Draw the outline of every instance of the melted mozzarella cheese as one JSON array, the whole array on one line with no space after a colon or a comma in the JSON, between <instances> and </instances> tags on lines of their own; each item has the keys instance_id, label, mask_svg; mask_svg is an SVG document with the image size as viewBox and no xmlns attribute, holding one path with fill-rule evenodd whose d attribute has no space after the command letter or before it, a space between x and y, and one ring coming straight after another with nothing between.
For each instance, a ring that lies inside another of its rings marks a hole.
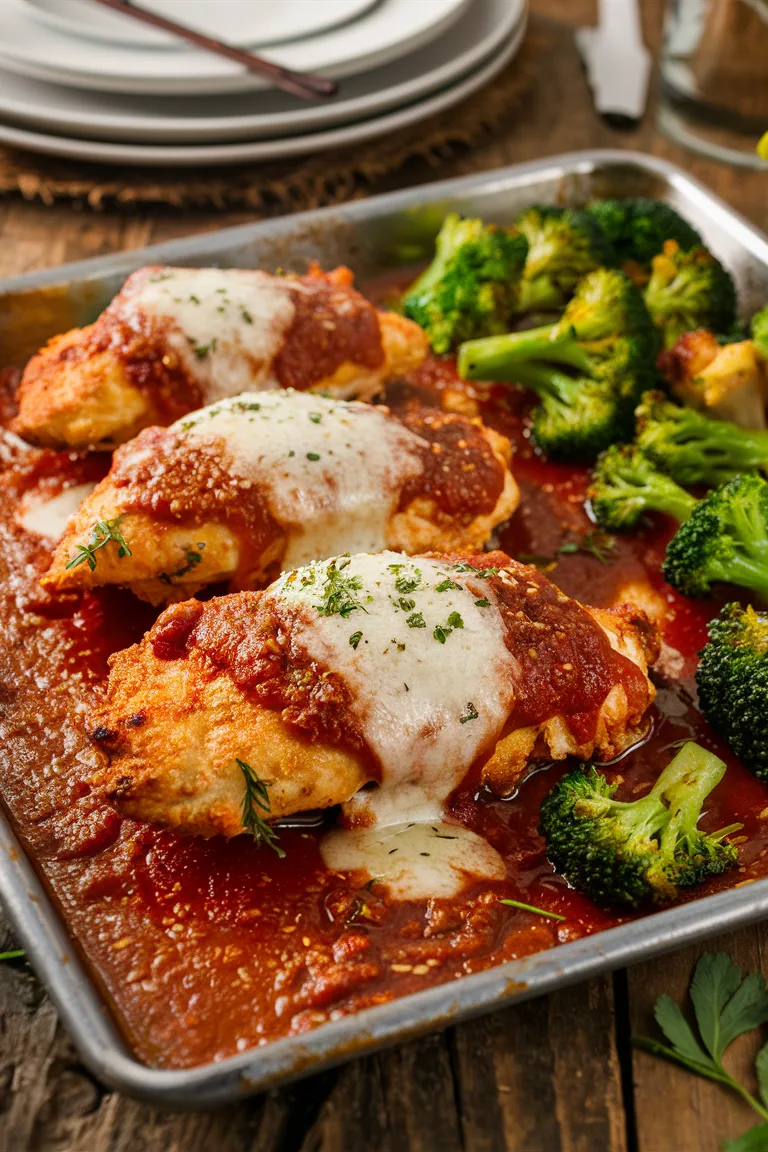
<instances>
[{"instance_id":1,"label":"melted mozzarella cheese","mask_svg":"<svg viewBox=\"0 0 768 1152\"><path fill-rule=\"evenodd\" d=\"M325 836L320 847L326 867L338 871L363 872L388 888L391 896L399 900L424 900L432 898L451 898L467 885L478 880L499 881L506 878L506 868L501 857L482 837L458 824L439 822L434 824L410 823L380 827L336 830Z\"/></svg>"},{"instance_id":2,"label":"melted mozzarella cheese","mask_svg":"<svg viewBox=\"0 0 768 1152\"><path fill-rule=\"evenodd\" d=\"M150 274L137 291L127 294L120 307L129 312L137 310L149 318L168 326L167 344L177 353L190 376L199 382L207 399L213 401L251 389L273 386L270 376L273 361L282 347L285 335L295 316L293 293L301 290L302 285L256 270L201 268L166 268Z\"/></svg>"},{"instance_id":3,"label":"melted mozzarella cheese","mask_svg":"<svg viewBox=\"0 0 768 1152\"><path fill-rule=\"evenodd\" d=\"M381 768L380 787L359 793L344 806L346 817L367 827L337 830L326 838L322 849L327 866L343 870L362 870L379 877L393 846L403 848L403 869L388 872L386 883L399 899L455 894L473 878L500 879L504 870L496 853L478 837L464 829L439 838L445 802L477 757L496 741L512 708L518 665L506 647L503 623L492 591L473 569L421 557L415 560L387 551L379 555L359 555L313 564L282 577L264 594L291 611L293 638L309 656L340 674L349 692L351 710ZM428 867L425 840L434 839L435 861Z\"/></svg>"},{"instance_id":4,"label":"melted mozzarella cheese","mask_svg":"<svg viewBox=\"0 0 768 1152\"><path fill-rule=\"evenodd\" d=\"M283 566L291 569L321 555L361 551L377 552L386 547L386 530L405 480L420 473L423 442L384 410L366 404L345 402L288 390L247 394L211 406L172 425L172 430L193 443L213 443L226 454L231 471L263 491L274 520L285 530L288 542Z\"/></svg>"},{"instance_id":5,"label":"melted mozzarella cheese","mask_svg":"<svg viewBox=\"0 0 768 1152\"><path fill-rule=\"evenodd\" d=\"M63 534L67 521L77 510L85 499L90 496L96 486L95 483L85 483L67 488L54 497L50 497L35 491L25 494L16 517L17 523L27 532L54 540L59 540Z\"/></svg>"}]
</instances>

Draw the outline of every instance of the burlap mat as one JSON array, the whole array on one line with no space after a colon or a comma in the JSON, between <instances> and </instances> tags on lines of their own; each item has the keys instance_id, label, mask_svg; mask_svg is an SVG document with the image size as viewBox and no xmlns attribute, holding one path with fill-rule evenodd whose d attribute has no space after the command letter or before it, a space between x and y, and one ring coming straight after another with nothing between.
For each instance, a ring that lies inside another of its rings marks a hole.
<instances>
[{"instance_id":1,"label":"burlap mat","mask_svg":"<svg viewBox=\"0 0 768 1152\"><path fill-rule=\"evenodd\" d=\"M506 128L532 78L536 43L530 33L520 53L496 79L459 105L414 126L364 144L292 161L252 164L208 172L195 169L126 169L43 157L0 147L0 193L19 193L30 201L78 200L96 208L107 205L163 204L176 207L247 209L258 215L298 210L346 201L366 193L377 180L398 170L409 160L419 157L436 167L460 149L479 143L502 125Z\"/></svg>"}]
</instances>

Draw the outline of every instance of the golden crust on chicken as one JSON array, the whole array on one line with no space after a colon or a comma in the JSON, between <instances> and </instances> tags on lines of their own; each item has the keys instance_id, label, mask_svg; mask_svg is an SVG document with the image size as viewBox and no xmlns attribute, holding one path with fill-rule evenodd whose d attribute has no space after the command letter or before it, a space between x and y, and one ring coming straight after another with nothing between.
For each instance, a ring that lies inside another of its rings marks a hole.
<instances>
[{"instance_id":1,"label":"golden crust on chicken","mask_svg":"<svg viewBox=\"0 0 768 1152\"><path fill-rule=\"evenodd\" d=\"M327 392L335 396L371 398L388 376L406 373L423 361L428 346L422 330L408 319L377 309L352 287L352 274L343 266L327 274L314 265L306 276L277 276L259 270L147 267L134 272L95 324L54 337L26 366L18 391L19 412L13 427L19 435L44 446L111 449L153 424L165 425L206 404L247 391L285 387Z\"/></svg>"},{"instance_id":2,"label":"golden crust on chicken","mask_svg":"<svg viewBox=\"0 0 768 1152\"><path fill-rule=\"evenodd\" d=\"M502 795L513 790L532 758L613 757L646 734L646 714L655 694L646 672L657 651L654 632L642 614L627 608L608 611L588 610L566 596L537 571L502 554L407 557L391 553L336 558L287 573L263 593L243 592L202 603L191 601L168 608L141 643L112 657L107 697L93 734L111 760L100 781L125 815L205 836L242 833L246 773L262 784L268 799L265 820L341 803L352 825L440 820L448 797L472 766L480 766L481 780Z\"/></svg>"},{"instance_id":3,"label":"golden crust on chicken","mask_svg":"<svg viewBox=\"0 0 768 1152\"><path fill-rule=\"evenodd\" d=\"M746 429L764 429L766 425L766 406L768 402L768 377L765 363L751 340L720 345L713 333L705 329L698 329L682 335L672 347L659 355L658 367L669 381L673 391L680 401L721 420L728 420Z\"/></svg>"},{"instance_id":4,"label":"golden crust on chicken","mask_svg":"<svg viewBox=\"0 0 768 1152\"><path fill-rule=\"evenodd\" d=\"M186 598L209 583L227 580L233 589L261 587L282 570L329 555L389 548L407 553L483 549L496 526L510 517L520 494L510 471L510 443L478 421L431 409L415 409L396 416L383 407L287 391L244 394L197 412L167 429L149 428L115 453L111 470L70 520L42 583L47 589L62 590L116 583L157 604Z\"/></svg>"}]
</instances>

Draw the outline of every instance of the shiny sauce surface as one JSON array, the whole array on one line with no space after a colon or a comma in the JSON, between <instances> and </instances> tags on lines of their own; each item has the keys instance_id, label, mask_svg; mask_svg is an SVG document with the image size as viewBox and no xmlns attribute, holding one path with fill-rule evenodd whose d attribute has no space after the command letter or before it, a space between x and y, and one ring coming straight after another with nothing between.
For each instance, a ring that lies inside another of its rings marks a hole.
<instances>
[{"instance_id":1,"label":"shiny sauce surface","mask_svg":"<svg viewBox=\"0 0 768 1152\"><path fill-rule=\"evenodd\" d=\"M158 612L115 588L52 598L37 584L50 559L51 543L18 527L14 513L23 493L38 488L54 494L72 484L99 479L108 466L105 458L27 449L6 443L0 507L0 660L0 794L5 808L137 1056L153 1065L183 1068L222 1058L368 1007L593 933L630 917L597 907L554 874L537 828L542 797L572 764L540 765L506 801L492 797L470 774L449 800L451 815L486 838L507 863L506 881L480 884L453 900L393 903L381 886L356 887L323 867L318 844L334 813L295 818L280 834L283 859L243 837L202 841L122 819L88 783L100 757L89 737L89 715L102 690L110 653L137 641L152 624ZM694 737L728 761L729 771L710 799L701 825L708 830L741 820L739 869L680 897L690 899L768 875L768 790L730 756L697 711L692 676L709 620L723 601L688 602L663 585L658 568L673 525L658 520L631 538L599 539L583 508L587 471L546 463L530 448L525 395L499 387L478 402L484 419L516 444L514 474L522 490L521 506L495 543L513 556L533 562L568 595L597 606L612 606L628 586L641 587L665 613L658 693L648 740L606 770L620 781L620 799L643 793L683 740ZM451 362L432 360L409 383L390 390L389 403L407 408L412 399L462 397ZM559 922L503 905L500 898L518 899L564 916ZM179 610L179 635L167 642L184 644L183 631L196 623Z\"/></svg>"}]
</instances>

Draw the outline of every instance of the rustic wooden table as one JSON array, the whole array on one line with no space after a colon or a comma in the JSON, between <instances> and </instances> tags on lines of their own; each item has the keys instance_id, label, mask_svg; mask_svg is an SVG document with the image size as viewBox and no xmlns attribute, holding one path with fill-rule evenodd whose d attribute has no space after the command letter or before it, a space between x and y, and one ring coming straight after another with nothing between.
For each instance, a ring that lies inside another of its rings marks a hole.
<instances>
[{"instance_id":1,"label":"rustic wooden table","mask_svg":"<svg viewBox=\"0 0 768 1152\"><path fill-rule=\"evenodd\" d=\"M718 1152L724 1140L743 1132L756 1121L749 1109L716 1086L631 1049L630 1035L652 1029L651 1007L662 990L681 998L700 948L690 949L515 1007L210 1114L171 1114L104 1090L80 1063L42 986L21 967L0 965L0 1148L6 1152L205 1152L214 1148L260 1152L454 1152ZM655 130L652 110L638 131L619 135L596 118L572 39L572 27L595 19L591 0L534 0L533 32L539 44L536 83L506 133L433 172L417 166L399 173L392 186L485 169L571 149L605 146L646 150L681 164L763 228L768 229L768 178L691 157L666 142ZM96 214L65 205L47 207L14 199L0 204L0 277L243 221L243 215L148 212ZM760 926L719 939L706 947L727 949L743 968L768 970L768 930ZM661 0L644 0L646 40L656 49L660 40ZM733 1066L749 1078L754 1049L747 1038L734 1046ZM13 947L12 933L0 920L0 946Z\"/></svg>"}]
</instances>

